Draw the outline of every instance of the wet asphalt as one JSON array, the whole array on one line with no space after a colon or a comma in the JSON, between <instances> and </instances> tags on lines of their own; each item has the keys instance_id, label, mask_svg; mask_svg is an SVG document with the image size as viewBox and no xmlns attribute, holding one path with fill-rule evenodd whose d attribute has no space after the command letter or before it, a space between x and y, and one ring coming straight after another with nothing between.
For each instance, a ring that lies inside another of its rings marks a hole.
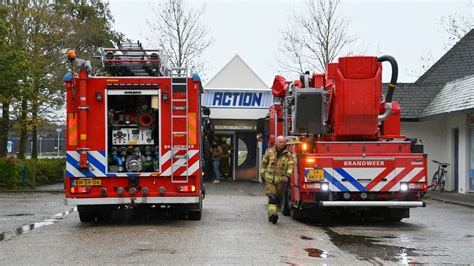
<instances>
[{"instance_id":1,"label":"wet asphalt","mask_svg":"<svg viewBox=\"0 0 474 266\"><path fill-rule=\"evenodd\" d=\"M221 265L228 264L261 265L289 264L300 265L331 264L335 265L398 264L424 263L435 264L453 263L458 264L474 264L474 209L428 200L428 207L411 210L411 217L399 223L389 223L378 220L353 217L340 217L330 223L300 222L281 216L277 225L268 223L265 211L266 200L261 185L253 183L238 183L206 184L207 196L205 202L202 221L187 221L168 214L141 215L129 210L115 214L111 222L103 224L80 224L77 212L63 205L63 195L44 193L22 193L0 194L0 223L4 233L0 233L0 265L63 264L146 264L176 265L201 264Z\"/></svg>"}]
</instances>

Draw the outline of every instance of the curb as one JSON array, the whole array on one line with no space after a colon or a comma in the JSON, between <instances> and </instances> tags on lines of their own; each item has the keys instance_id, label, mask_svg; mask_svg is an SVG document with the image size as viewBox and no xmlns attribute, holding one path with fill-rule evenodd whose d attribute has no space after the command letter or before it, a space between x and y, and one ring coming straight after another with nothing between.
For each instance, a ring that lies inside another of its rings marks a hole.
<instances>
[{"instance_id":1,"label":"curb","mask_svg":"<svg viewBox=\"0 0 474 266\"><path fill-rule=\"evenodd\" d=\"M454 205L458 205L470 208L474 208L474 204L467 203L459 201L452 200L448 199L445 199L433 197L431 195L431 199L434 200L445 203L454 204Z\"/></svg>"},{"instance_id":2,"label":"curb","mask_svg":"<svg viewBox=\"0 0 474 266\"><path fill-rule=\"evenodd\" d=\"M0 193L65 193L65 191L63 190L2 190Z\"/></svg>"}]
</instances>

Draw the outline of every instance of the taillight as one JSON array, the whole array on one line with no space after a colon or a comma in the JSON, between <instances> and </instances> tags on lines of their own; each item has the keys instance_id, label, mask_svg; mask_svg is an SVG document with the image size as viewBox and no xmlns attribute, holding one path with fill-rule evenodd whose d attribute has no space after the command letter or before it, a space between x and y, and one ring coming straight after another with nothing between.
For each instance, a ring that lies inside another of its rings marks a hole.
<instances>
[{"instance_id":1,"label":"taillight","mask_svg":"<svg viewBox=\"0 0 474 266\"><path fill-rule=\"evenodd\" d=\"M81 194L90 193L90 187L71 187L70 192L72 194Z\"/></svg>"},{"instance_id":2,"label":"taillight","mask_svg":"<svg viewBox=\"0 0 474 266\"><path fill-rule=\"evenodd\" d=\"M196 187L193 185L184 185L180 186L177 186L177 191L180 192L194 192L196 191Z\"/></svg>"},{"instance_id":3,"label":"taillight","mask_svg":"<svg viewBox=\"0 0 474 266\"><path fill-rule=\"evenodd\" d=\"M408 185L408 189L411 190L426 190L427 188L427 184L425 183L409 183Z\"/></svg>"},{"instance_id":4,"label":"taillight","mask_svg":"<svg viewBox=\"0 0 474 266\"><path fill-rule=\"evenodd\" d=\"M324 192L329 191L329 183L325 182L315 182L313 183L303 183L302 187L303 191L322 191Z\"/></svg>"},{"instance_id":5,"label":"taillight","mask_svg":"<svg viewBox=\"0 0 474 266\"><path fill-rule=\"evenodd\" d=\"M305 153L306 152L308 148L308 144L304 142L302 145L302 149Z\"/></svg>"},{"instance_id":6,"label":"taillight","mask_svg":"<svg viewBox=\"0 0 474 266\"><path fill-rule=\"evenodd\" d=\"M321 183L304 183L302 186L303 190L320 190L321 188Z\"/></svg>"}]
</instances>

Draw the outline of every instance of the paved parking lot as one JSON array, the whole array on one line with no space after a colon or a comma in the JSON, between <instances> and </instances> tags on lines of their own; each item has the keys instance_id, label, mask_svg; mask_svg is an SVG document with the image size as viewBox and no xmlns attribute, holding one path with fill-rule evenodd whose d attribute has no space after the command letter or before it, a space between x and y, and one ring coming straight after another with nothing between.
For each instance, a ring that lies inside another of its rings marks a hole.
<instances>
[{"instance_id":1,"label":"paved parking lot","mask_svg":"<svg viewBox=\"0 0 474 266\"><path fill-rule=\"evenodd\" d=\"M122 264L126 263L157 264L265 264L355 264L446 263L465 264L474 262L474 209L428 200L428 207L412 210L412 217L399 223L388 223L376 220L342 217L328 224L318 224L297 222L288 217L281 217L277 226L267 222L265 211L265 198L261 185L252 183L223 183L219 184L208 184L202 221L187 221L161 215L148 217L136 216L131 212L116 214L111 222L106 224L80 224L77 213L62 205L64 195L44 193L22 193L0 194L0 220L5 232L0 243L0 265L21 264Z\"/></svg>"}]
</instances>

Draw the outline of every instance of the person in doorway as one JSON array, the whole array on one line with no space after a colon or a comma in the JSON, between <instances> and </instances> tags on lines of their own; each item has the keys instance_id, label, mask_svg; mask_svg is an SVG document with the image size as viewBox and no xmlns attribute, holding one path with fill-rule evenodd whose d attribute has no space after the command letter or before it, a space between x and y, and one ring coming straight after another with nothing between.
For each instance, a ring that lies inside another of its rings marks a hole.
<instances>
[{"instance_id":1,"label":"person in doorway","mask_svg":"<svg viewBox=\"0 0 474 266\"><path fill-rule=\"evenodd\" d=\"M227 140L226 137L222 137L221 140L222 153L221 160L221 169L223 177L229 177L230 173L230 167L229 163L230 155L230 145L227 144Z\"/></svg>"},{"instance_id":2,"label":"person in doorway","mask_svg":"<svg viewBox=\"0 0 474 266\"><path fill-rule=\"evenodd\" d=\"M214 179L213 183L220 183L221 177L220 165L221 161L222 153L222 147L219 145L212 147L212 155L213 167L215 175L215 179Z\"/></svg>"},{"instance_id":3,"label":"person in doorway","mask_svg":"<svg viewBox=\"0 0 474 266\"><path fill-rule=\"evenodd\" d=\"M265 186L265 192L269 199L267 207L268 220L274 224L276 224L278 219L278 207L282 199L285 185L288 181L293 172L293 156L287 148L285 138L282 136L278 136L275 146L267 149L263 158L262 161L260 174Z\"/></svg>"},{"instance_id":4,"label":"person in doorway","mask_svg":"<svg viewBox=\"0 0 474 266\"><path fill-rule=\"evenodd\" d=\"M212 151L208 135L209 134L205 133L203 135L203 146L204 164L203 162L204 177L205 181L209 181L212 180L213 173L212 160Z\"/></svg>"}]
</instances>

